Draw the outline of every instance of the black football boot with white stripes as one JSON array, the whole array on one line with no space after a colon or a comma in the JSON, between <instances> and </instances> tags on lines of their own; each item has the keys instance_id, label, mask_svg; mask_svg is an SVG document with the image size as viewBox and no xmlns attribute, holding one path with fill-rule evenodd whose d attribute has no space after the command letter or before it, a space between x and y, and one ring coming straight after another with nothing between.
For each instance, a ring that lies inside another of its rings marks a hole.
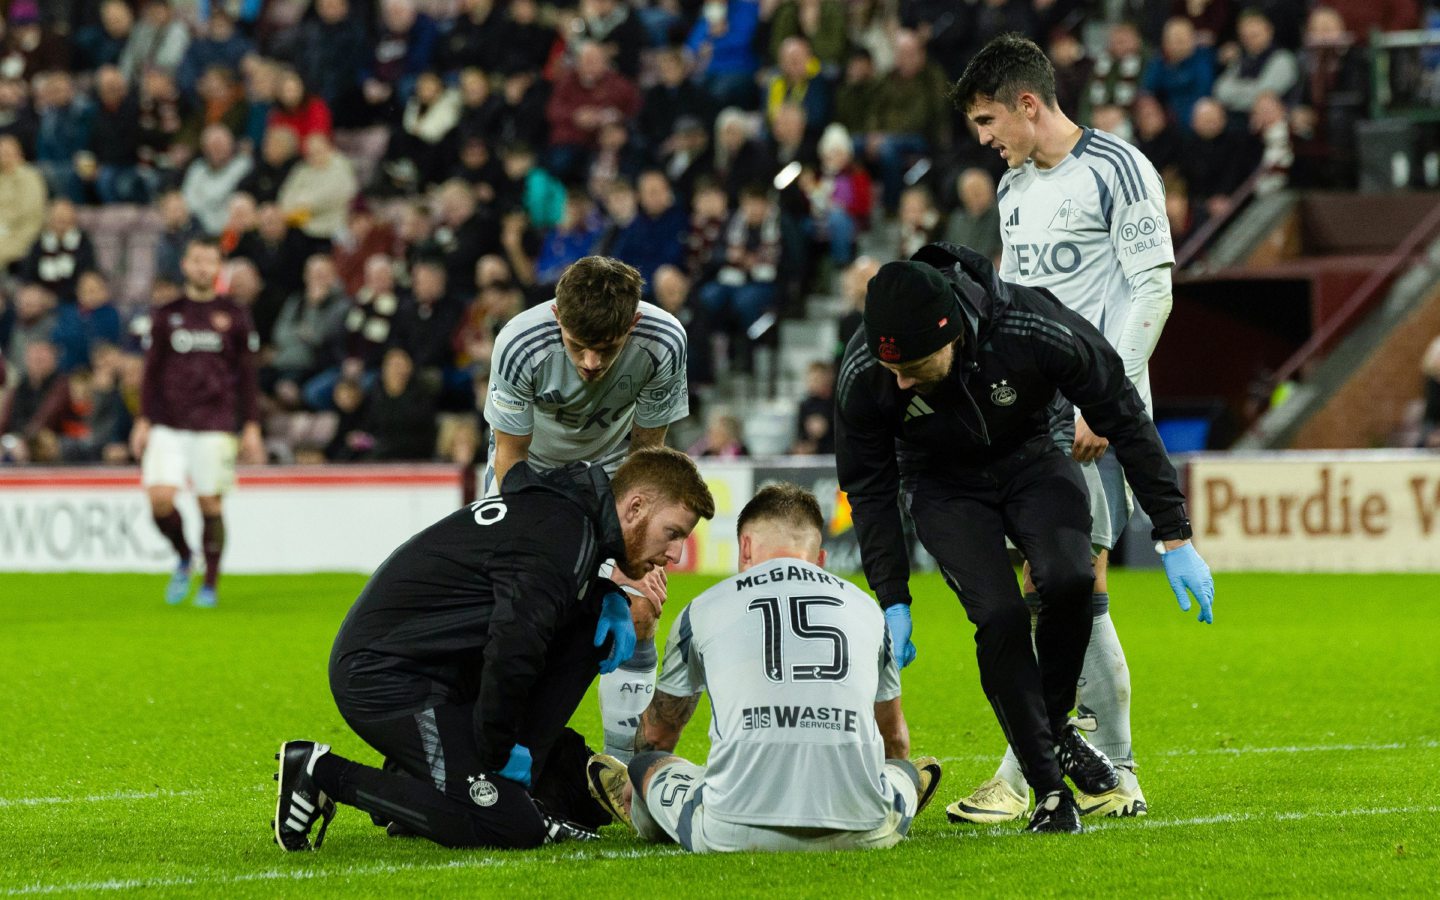
<instances>
[{"instance_id":1,"label":"black football boot with white stripes","mask_svg":"<svg viewBox=\"0 0 1440 900\"><path fill-rule=\"evenodd\" d=\"M336 811L335 803L316 785L313 776L315 760L330 751L329 745L306 741L287 741L276 755L279 765L277 774L278 794L275 817L272 823L276 843L287 852L312 850L310 834L318 823L312 848L320 848L325 832Z\"/></svg>"},{"instance_id":2,"label":"black football boot with white stripes","mask_svg":"<svg viewBox=\"0 0 1440 900\"><path fill-rule=\"evenodd\" d=\"M1088 742L1074 724L1067 724L1060 732L1059 742L1055 749L1057 761L1061 770L1081 792L1090 795L1102 794L1115 789L1119 783L1119 776L1108 757Z\"/></svg>"}]
</instances>

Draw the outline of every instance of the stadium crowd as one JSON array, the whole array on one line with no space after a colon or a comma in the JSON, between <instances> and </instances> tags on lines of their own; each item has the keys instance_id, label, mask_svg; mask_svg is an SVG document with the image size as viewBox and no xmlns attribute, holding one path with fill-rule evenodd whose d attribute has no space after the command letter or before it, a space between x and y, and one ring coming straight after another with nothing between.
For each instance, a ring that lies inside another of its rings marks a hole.
<instances>
[{"instance_id":1,"label":"stadium crowd","mask_svg":"<svg viewBox=\"0 0 1440 900\"><path fill-rule=\"evenodd\" d=\"M703 0L379 0L10 0L0 3L0 348L9 371L0 416L4 461L132 463L126 439L138 405L149 316L179 293L179 258L191 235L216 237L227 257L223 288L249 307L262 345L259 371L273 460L471 460L484 452L483 402L495 333L515 313L547 299L565 267L587 254L613 255L640 269L650 298L687 325L692 386L748 365L753 327L768 315L792 313L810 290L836 283L851 305L841 331L853 330L874 260L857 257L861 237L883 233L897 257L940 237L1000 255L995 185L1004 161L978 143L946 92L974 52L999 33L1020 31L1046 47L1056 67L1062 110L1137 145L1163 174L1176 245L1208 218L1227 214L1235 191L1258 170L1258 187L1351 185L1355 177L1355 126L1368 110L1369 74L1364 44L1371 29L1416 28L1423 12L1417 0L1259 0L1251 6L1229 0ZM810 368L795 431L796 452L829 452L833 372L827 359ZM716 415L693 453L745 454L739 422Z\"/></svg>"}]
</instances>

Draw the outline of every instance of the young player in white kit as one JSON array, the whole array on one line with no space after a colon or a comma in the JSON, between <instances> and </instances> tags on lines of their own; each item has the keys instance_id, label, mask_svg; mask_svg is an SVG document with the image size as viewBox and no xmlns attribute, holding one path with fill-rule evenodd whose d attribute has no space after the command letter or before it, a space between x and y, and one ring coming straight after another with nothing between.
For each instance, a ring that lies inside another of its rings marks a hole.
<instances>
[{"instance_id":1,"label":"young player in white kit","mask_svg":"<svg viewBox=\"0 0 1440 900\"><path fill-rule=\"evenodd\" d=\"M970 63L953 96L977 127L981 142L997 148L1010 167L997 189L1003 244L1000 274L1004 280L1050 291L1059 301L1088 319L1118 351L1130 379L1152 413L1147 364L1172 306L1170 273L1174 262L1162 181L1152 164L1135 148L1107 134L1075 125L1056 105L1053 68L1041 48L1024 38L1009 34L993 41ZM1120 787L1101 796L1076 796L1081 813L1120 816L1144 815L1147 806L1135 775L1129 723L1130 689L1128 668L1110 616L1106 574L1108 558L1133 509L1123 473L1105 438L1095 435L1063 398L1056 398L1055 438L1082 465L1091 501L1096 578L1092 608L1093 628L1080 685L1079 712L1096 720L1091 743L1112 760L1121 778ZM1029 790L1013 752L1008 751L995 777L946 810L954 820L990 823L1018 818L1027 808ZM1027 600L1035 597L1027 571Z\"/></svg>"},{"instance_id":2,"label":"young player in white kit","mask_svg":"<svg viewBox=\"0 0 1440 900\"><path fill-rule=\"evenodd\" d=\"M669 425L689 415L686 370L686 333L678 320L660 308L640 300L642 280L636 269L609 257L584 257L567 269L556 286L556 298L521 313L504 326L496 340L485 412L492 436L484 484L486 496L498 495L501 480L514 464L525 459L542 468L555 468L580 460L600 466L611 476L631 451L662 445ZM649 599L632 603L637 635L636 653L617 670L600 678L600 703L607 751L624 754L632 742L635 726L653 691L656 665L655 620L665 599L665 571L656 568L642 583L629 582L618 569L605 574L632 593Z\"/></svg>"},{"instance_id":3,"label":"young player in white kit","mask_svg":"<svg viewBox=\"0 0 1440 900\"><path fill-rule=\"evenodd\" d=\"M814 496L793 484L764 487L743 509L739 517L740 574L717 584L690 603L671 630L657 693L642 718L636 753L627 769L611 757L593 756L587 773L595 799L649 841L675 841L691 852L819 850L891 847L901 840L940 782L940 766L932 757L909 761L909 736L901 707L899 673L881 611L868 594L823 570L822 515ZM712 705L711 748L707 767L671 755L702 693L708 691Z\"/></svg>"}]
</instances>

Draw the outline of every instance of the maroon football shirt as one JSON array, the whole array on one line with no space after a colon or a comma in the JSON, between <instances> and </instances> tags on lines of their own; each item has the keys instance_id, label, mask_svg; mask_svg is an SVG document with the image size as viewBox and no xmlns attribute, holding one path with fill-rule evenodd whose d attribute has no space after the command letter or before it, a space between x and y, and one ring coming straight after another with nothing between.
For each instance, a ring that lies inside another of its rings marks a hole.
<instances>
[{"instance_id":1,"label":"maroon football shirt","mask_svg":"<svg viewBox=\"0 0 1440 900\"><path fill-rule=\"evenodd\" d=\"M153 309L141 399L141 414L155 424L183 430L236 432L244 423L259 420L256 354L260 344L247 309L223 294L208 302L197 302L186 297Z\"/></svg>"}]
</instances>

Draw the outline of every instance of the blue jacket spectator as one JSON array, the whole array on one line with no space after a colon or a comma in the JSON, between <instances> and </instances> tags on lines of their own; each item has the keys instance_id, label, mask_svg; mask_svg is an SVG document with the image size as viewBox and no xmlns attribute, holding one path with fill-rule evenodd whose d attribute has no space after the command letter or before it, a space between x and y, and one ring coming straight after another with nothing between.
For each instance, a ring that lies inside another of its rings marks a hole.
<instances>
[{"instance_id":1,"label":"blue jacket spectator","mask_svg":"<svg viewBox=\"0 0 1440 900\"><path fill-rule=\"evenodd\" d=\"M647 295L656 270L663 265L683 266L685 259L685 239L688 234L688 217L674 202L673 193L664 175L656 170L642 173L638 183L639 212L632 221L619 232L609 250L609 254L634 266L645 280Z\"/></svg>"},{"instance_id":2,"label":"blue jacket spectator","mask_svg":"<svg viewBox=\"0 0 1440 900\"><path fill-rule=\"evenodd\" d=\"M89 100L76 95L72 78L67 72L54 72L44 75L37 92L40 110L36 149L36 158L52 196L63 196L79 202L84 200L83 190L74 168L74 155L88 148L94 112Z\"/></svg>"},{"instance_id":3,"label":"blue jacket spectator","mask_svg":"<svg viewBox=\"0 0 1440 900\"><path fill-rule=\"evenodd\" d=\"M81 274L77 286L78 303L60 305L52 339L60 354L60 370L66 372L89 363L93 348L100 343L119 345L122 338L122 324L119 312L110 302L109 290L104 278L96 271L91 270Z\"/></svg>"},{"instance_id":4,"label":"blue jacket spectator","mask_svg":"<svg viewBox=\"0 0 1440 900\"><path fill-rule=\"evenodd\" d=\"M594 208L592 201L581 190L574 190L566 197L564 217L558 225L546 232L542 242L536 265L536 282L541 285L554 285L570 265L592 252L604 231L604 220Z\"/></svg>"},{"instance_id":5,"label":"blue jacket spectator","mask_svg":"<svg viewBox=\"0 0 1440 900\"><path fill-rule=\"evenodd\" d=\"M434 20L416 11L414 0L386 0L383 7L381 26L360 74L361 85L372 81L387 86L394 92L390 99L403 105L412 94L415 81L421 73L429 70L439 44L439 29Z\"/></svg>"},{"instance_id":6,"label":"blue jacket spectator","mask_svg":"<svg viewBox=\"0 0 1440 900\"><path fill-rule=\"evenodd\" d=\"M75 70L81 72L91 71L105 65L118 65L134 24L134 15L128 3L123 0L104 0L99 9L99 22L78 29L75 36Z\"/></svg>"},{"instance_id":7,"label":"blue jacket spectator","mask_svg":"<svg viewBox=\"0 0 1440 900\"><path fill-rule=\"evenodd\" d=\"M1212 48L1197 46L1194 25L1187 18L1175 17L1166 23L1163 34L1162 55L1149 61L1142 78L1142 92L1152 95L1165 106L1172 119L1185 133L1189 133L1193 107L1197 101L1210 95L1215 79L1215 63Z\"/></svg>"},{"instance_id":8,"label":"blue jacket spectator","mask_svg":"<svg viewBox=\"0 0 1440 900\"><path fill-rule=\"evenodd\" d=\"M759 24L759 4L754 0L706 0L701 13L684 46L696 57L698 78L716 103L717 108L734 105L749 108L754 106L755 90L754 77L759 67L759 60L754 50L755 37Z\"/></svg>"},{"instance_id":9,"label":"blue jacket spectator","mask_svg":"<svg viewBox=\"0 0 1440 900\"><path fill-rule=\"evenodd\" d=\"M211 11L205 35L191 42L177 72L177 82L183 94L193 100L196 96L196 87L201 77L212 67L222 67L238 74L242 58L253 50L253 43L236 30L235 22L218 3Z\"/></svg>"}]
</instances>

